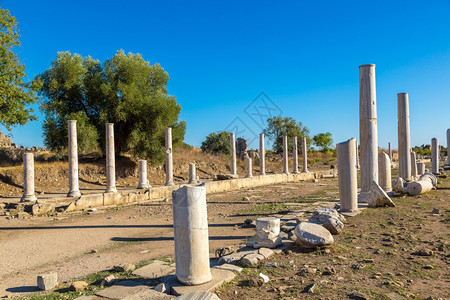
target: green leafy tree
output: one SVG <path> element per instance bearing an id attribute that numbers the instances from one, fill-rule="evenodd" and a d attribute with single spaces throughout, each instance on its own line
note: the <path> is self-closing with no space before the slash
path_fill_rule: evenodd
<path id="1" fill-rule="evenodd" d="M 268 126 L 263 132 L 273 144 L 272 149 L 275 153 L 279 153 L 283 152 L 283 136 L 288 136 L 288 145 L 289 151 L 292 151 L 292 137 L 297 136 L 298 141 L 298 145 L 300 148 L 302 141 L 303 137 L 306 137 L 308 148 L 311 142 L 309 135 L 309 129 L 300 122 L 297 123 L 295 119 L 288 117 L 275 116 L 267 119 Z"/>
<path id="2" fill-rule="evenodd" d="M 158 64 L 151 65 L 138 54 L 126 54 L 122 51 L 118 51 L 112 58 L 107 60 L 103 65 L 97 60 L 68 52 L 59 53 L 57 58 L 49 69 L 36 78 L 44 83 L 40 93 L 45 97 L 41 107 L 45 114 L 44 132 L 46 145 L 53 149 L 63 148 L 67 147 L 67 139 L 58 138 L 66 132 L 68 117 L 76 117 L 78 121 L 79 143 L 81 151 L 99 145 L 103 150 L 105 141 L 105 123 L 109 122 L 114 123 L 115 139 L 115 146 L 118 154 L 130 151 L 136 157 L 149 159 L 153 163 L 163 162 L 165 155 L 165 127 L 172 127 L 173 145 L 175 149 L 184 140 L 185 122 L 177 120 L 182 107 L 177 104 L 175 97 L 169 96 L 166 87 L 169 77 L 162 67 Z"/>
<path id="3" fill-rule="evenodd" d="M 206 140 L 202 142 L 201 147 L 202 151 L 206 152 L 210 152 L 214 154 L 222 153 L 227 155 L 230 154 L 230 137 L 228 132 L 224 131 L 222 131 L 218 132 L 211 133 L 204 139 Z"/>
<path id="4" fill-rule="evenodd" d="M 30 120 L 37 120 L 33 114 L 33 110 L 29 105 L 35 103 L 37 98 L 36 93 L 40 86 L 39 81 L 31 82 L 24 82 L 25 74 L 25 65 L 20 62 L 18 57 L 13 51 L 13 47 L 20 46 L 19 36 L 17 28 L 17 22 L 14 16 L 11 16 L 9 10 L 0 9 L 0 124 L 4 125 L 9 131 L 13 125 L 21 125 L 25 124 Z"/>
<path id="5" fill-rule="evenodd" d="M 323 152 L 326 152 L 333 149 L 333 141 L 332 136 L 330 132 L 325 132 L 327 133 L 320 133 L 314 136 L 313 139 L 314 144 Z"/>

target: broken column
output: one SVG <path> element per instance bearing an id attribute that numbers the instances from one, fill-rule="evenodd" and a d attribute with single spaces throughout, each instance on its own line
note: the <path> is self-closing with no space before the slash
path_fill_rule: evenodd
<path id="1" fill-rule="evenodd" d="M 379 174 L 379 186 L 386 192 L 391 192 L 392 190 L 391 173 L 391 162 L 390 162 L 388 154 L 385 153 L 385 152 L 381 152 L 383 153 L 380 153 L 378 158 Z"/>
<path id="2" fill-rule="evenodd" d="M 302 152 L 303 168 L 302 172 L 305 173 L 309 172 L 308 171 L 307 162 L 307 144 L 306 137 L 303 137 L 302 144 Z"/>
<path id="3" fill-rule="evenodd" d="M 417 169 L 417 163 L 416 154 L 415 152 L 411 150 L 410 154 L 411 158 L 411 176 L 412 180 L 413 180 L 417 179 L 418 174 Z"/>
<path id="4" fill-rule="evenodd" d="M 289 174 L 288 165 L 288 140 L 287 136 L 283 136 L 283 174 Z"/>
<path id="5" fill-rule="evenodd" d="M 230 168 L 232 176 L 233 175 L 237 175 L 236 155 L 236 146 L 235 137 L 235 133 L 230 133 L 230 150 L 231 164 Z"/>
<path id="6" fill-rule="evenodd" d="M 137 188 L 140 189 L 146 189 L 150 187 L 149 182 L 147 178 L 147 160 L 139 160 L 138 164 L 139 176 L 139 183 Z"/>
<path id="7" fill-rule="evenodd" d="M 431 149 L 432 153 L 432 160 L 431 158 L 432 166 L 432 173 L 435 174 L 439 174 L 439 141 L 437 138 L 433 138 L 432 141 Z"/>
<path id="8" fill-rule="evenodd" d="M 68 120 L 68 150 L 69 172 L 69 191 L 67 195 L 69 197 L 80 197 L 81 195 L 79 188 L 78 168 L 77 139 L 76 120 Z"/>
<path id="9" fill-rule="evenodd" d="M 417 165 L 417 175 L 419 176 L 425 173 L 425 163 L 418 162 Z"/>
<path id="10" fill-rule="evenodd" d="M 106 192 L 117 192 L 115 181 L 115 160 L 114 137 L 114 123 L 107 123 L 106 126 L 106 179 L 107 183 Z"/>
<path id="11" fill-rule="evenodd" d="M 409 101 L 407 93 L 397 93 L 398 115 L 398 144 L 399 176 L 407 181 L 411 181 L 411 174 L 410 133 L 409 108 Z"/>
<path id="12" fill-rule="evenodd" d="M 34 157 L 33 153 L 29 152 L 23 154 L 23 164 L 24 186 L 24 192 L 22 197 L 20 201 L 22 202 L 33 201 L 37 200 L 36 196 L 35 196 L 34 173 Z"/>
<path id="13" fill-rule="evenodd" d="M 356 141 L 354 138 L 347 141 L 336 145 L 337 154 L 339 190 L 340 200 L 340 207 L 341 211 L 357 211 L 358 207 L 357 202 L 357 171 L 355 162 L 356 158 Z"/>
<path id="14" fill-rule="evenodd" d="M 250 157 L 246 157 L 245 160 L 246 160 L 247 172 L 246 176 L 244 177 L 248 178 L 251 178 L 252 176 L 252 159 Z"/>
<path id="15" fill-rule="evenodd" d="M 366 202 L 366 198 L 368 197 L 372 187 L 372 182 L 378 183 L 378 149 L 377 126 L 376 95 L 375 68 L 375 64 L 369 64 L 359 66 L 359 106 L 360 128 L 360 158 L 361 180 L 361 189 L 359 201 Z"/>
<path id="16" fill-rule="evenodd" d="M 293 138 L 293 173 L 295 174 L 299 173 L 298 170 L 298 153 L 297 138 L 295 135 Z"/>
<path id="17" fill-rule="evenodd" d="M 282 244 L 282 239 L 279 234 L 280 234 L 280 219 L 273 217 L 262 217 L 255 220 L 256 227 L 255 229 L 256 235 L 251 238 L 247 243 L 247 247 L 259 248 L 263 247 L 268 248 L 276 248 Z"/>
<path id="18" fill-rule="evenodd" d="M 437 182 L 437 178 L 434 174 L 430 173 L 426 173 L 421 176 L 420 176 L 419 180 L 412 182 L 407 185 L 407 192 L 411 195 L 416 195 L 424 193 L 432 190 L 433 187 L 436 186 Z"/>
<path id="19" fill-rule="evenodd" d="M 170 127 L 166 127 L 165 132 L 165 137 L 166 157 L 166 180 L 165 185 L 168 186 L 172 186 L 174 185 L 173 176 L 173 159 L 172 138 L 172 128 Z"/>
<path id="20" fill-rule="evenodd" d="M 264 133 L 262 133 L 259 135 L 260 157 L 260 175 L 265 175 L 265 152 L 264 137 Z"/>
<path id="21" fill-rule="evenodd" d="M 206 186 L 204 184 L 197 186 L 185 186 L 172 192 L 173 204 L 174 237 L 175 245 L 176 277 L 181 283 L 189 285 L 198 285 L 208 282 L 212 279 L 210 269 L 207 213 L 206 198 Z"/>
<path id="22" fill-rule="evenodd" d="M 189 184 L 196 184 L 197 182 L 196 170 L 196 166 L 195 163 L 189 163 Z"/>

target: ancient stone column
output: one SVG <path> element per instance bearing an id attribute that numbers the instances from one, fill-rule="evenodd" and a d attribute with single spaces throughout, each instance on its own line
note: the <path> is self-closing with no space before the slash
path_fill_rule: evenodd
<path id="1" fill-rule="evenodd" d="M 417 165 L 417 175 L 419 176 L 425 173 L 425 163 L 418 162 Z"/>
<path id="2" fill-rule="evenodd" d="M 305 173 L 309 172 L 308 171 L 307 163 L 307 144 L 306 137 L 303 137 L 302 144 L 302 158 L 303 168 L 302 172 Z"/>
<path id="3" fill-rule="evenodd" d="M 409 108 L 409 102 L 407 93 L 397 93 L 398 115 L 398 147 L 399 169 L 399 176 L 407 181 L 411 181 L 411 174 L 410 133 Z"/>
<path id="4" fill-rule="evenodd" d="M 431 149 L 432 151 L 432 160 L 431 158 L 432 166 L 432 173 L 435 174 L 439 174 L 439 141 L 437 138 L 433 138 L 432 141 Z"/>
<path id="5" fill-rule="evenodd" d="M 230 149 L 231 165 L 230 167 L 232 176 L 233 175 L 237 175 L 237 171 L 236 156 L 236 146 L 235 137 L 235 133 L 230 133 Z"/>
<path id="6" fill-rule="evenodd" d="M 196 184 L 197 182 L 196 170 L 196 166 L 195 163 L 189 163 L 189 184 Z"/>
<path id="7" fill-rule="evenodd" d="M 356 141 L 354 138 L 347 141 L 336 145 L 337 154 L 339 191 L 340 199 L 340 207 L 342 211 L 355 211 L 358 209 L 357 198 L 357 171 L 355 162 L 356 160 Z"/>
<path id="8" fill-rule="evenodd" d="M 450 129 L 447 129 L 446 136 L 447 134 L 447 165 L 450 165 Z"/>
<path id="9" fill-rule="evenodd" d="M 168 186 L 172 186 L 174 185 L 173 176 L 173 161 L 172 140 L 172 128 L 170 127 L 166 127 L 165 132 L 165 137 L 166 157 L 166 181 L 165 185 Z"/>
<path id="10" fill-rule="evenodd" d="M 288 141 L 287 136 L 283 136 L 283 174 L 289 174 L 288 165 Z"/>
<path id="11" fill-rule="evenodd" d="M 299 173 L 298 168 L 298 149 L 297 138 L 295 135 L 293 138 L 293 173 L 295 174 Z"/>
<path id="12" fill-rule="evenodd" d="M 378 162 L 379 172 L 379 185 L 385 192 L 389 192 L 392 191 L 391 172 L 391 162 L 388 155 L 384 152 L 383 152 L 379 154 Z"/>
<path id="13" fill-rule="evenodd" d="M 21 199 L 21 202 L 33 201 L 37 200 L 37 199 L 35 195 L 34 176 L 34 157 L 33 153 L 24 153 L 23 156 L 24 187 L 24 191 L 23 195 Z"/>
<path id="14" fill-rule="evenodd" d="M 391 144 L 392 143 L 388 142 L 388 152 L 389 158 L 391 162 L 392 165 L 392 153 Z"/>
<path id="15" fill-rule="evenodd" d="M 114 123 L 107 123 L 106 126 L 106 179 L 107 183 L 106 192 L 117 192 L 115 180 L 115 159 L 114 136 Z"/>
<path id="16" fill-rule="evenodd" d="M 356 159 L 356 168 L 359 169 L 360 167 L 359 156 L 358 141 L 355 139 Z"/>
<path id="17" fill-rule="evenodd" d="M 69 197 L 80 197 L 81 195 L 79 188 L 78 167 L 77 141 L 76 120 L 68 120 L 68 150 L 69 172 L 69 191 L 67 195 Z"/>
<path id="18" fill-rule="evenodd" d="M 188 285 L 198 285 L 208 282 L 212 279 L 210 270 L 207 211 L 206 198 L 206 186 L 204 184 L 197 186 L 185 186 L 172 192 L 173 204 L 174 238 L 175 244 L 176 276 L 179 281 Z"/>
<path id="19" fill-rule="evenodd" d="M 378 184 L 378 149 L 377 126 L 376 95 L 375 68 L 375 64 L 369 64 L 359 66 L 359 104 L 360 126 L 360 158 L 361 180 L 361 190 L 359 200 L 365 203 L 365 199 L 369 196 L 373 180 Z"/>
<path id="20" fill-rule="evenodd" d="M 416 153 L 415 152 L 411 150 L 410 154 L 411 158 L 410 157 L 411 163 L 411 176 L 412 180 L 415 180 L 417 177 L 418 176 L 417 167 Z"/>
<path id="21" fill-rule="evenodd" d="M 140 189 L 146 189 L 150 187 L 149 182 L 147 178 L 147 160 L 139 160 L 138 164 L 139 176 L 139 183 L 137 188 Z"/>
<path id="22" fill-rule="evenodd" d="M 261 133 L 259 136 L 260 155 L 260 175 L 265 175 L 265 152 L 264 137 L 264 133 Z"/>
<path id="23" fill-rule="evenodd" d="M 251 178 L 253 176 L 252 173 L 252 159 L 250 157 L 246 157 L 245 159 L 246 161 L 247 169 L 247 173 L 245 177 L 247 178 Z"/>

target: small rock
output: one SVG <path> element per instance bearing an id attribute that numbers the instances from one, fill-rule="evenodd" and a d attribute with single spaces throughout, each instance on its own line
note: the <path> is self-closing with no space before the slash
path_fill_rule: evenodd
<path id="1" fill-rule="evenodd" d="M 135 270 L 135 265 L 133 264 L 123 264 L 115 266 L 114 265 L 114 270 L 117 272 L 130 272 Z"/>
<path id="2" fill-rule="evenodd" d="M 264 266 L 269 267 L 278 267 L 278 263 L 276 262 L 266 262 L 264 265 Z"/>
<path id="3" fill-rule="evenodd" d="M 304 291 L 303 292 L 312 294 L 313 293 L 315 292 L 316 284 L 314 283 L 311 284 L 305 287 Z"/>
<path id="4" fill-rule="evenodd" d="M 98 250 L 97 249 L 93 249 L 92 248 L 91 253 L 98 253 Z"/>
<path id="5" fill-rule="evenodd" d="M 84 281 L 74 281 L 69 288 L 72 291 L 81 291 L 87 289 L 88 285 L 88 283 Z"/>
<path id="6" fill-rule="evenodd" d="M 274 253 L 271 249 L 267 248 L 261 248 L 258 250 L 258 254 L 259 254 L 263 255 L 266 259 L 269 258 L 274 255 Z"/>
<path id="7" fill-rule="evenodd" d="M 316 268 L 308 267 L 307 268 L 303 268 L 299 270 L 299 275 L 301 275 L 305 276 L 307 274 L 314 274 L 318 271 L 317 270 Z"/>
<path id="8" fill-rule="evenodd" d="M 363 259 L 363 262 L 366 263 L 373 263 L 374 261 L 374 259 L 369 258 L 367 259 Z"/>
<path id="9" fill-rule="evenodd" d="M 258 278 L 258 279 L 251 277 L 253 278 L 250 278 L 248 282 L 249 286 L 255 286 L 255 287 L 263 285 L 264 283 L 263 279 Z"/>
<path id="10" fill-rule="evenodd" d="M 41 274 L 37 276 L 37 285 L 39 289 L 44 290 L 49 290 L 54 288 L 57 284 L 57 280 L 58 280 L 56 271 L 53 273 Z"/>
<path id="11" fill-rule="evenodd" d="M 353 291 L 348 295 L 350 299 L 363 300 L 368 300 L 369 298 L 368 296 L 363 293 L 359 291 L 353 290 L 355 291 Z"/>
<path id="12" fill-rule="evenodd" d="M 97 210 L 97 208 L 93 207 L 95 208 L 90 208 L 89 207 L 88 212 L 96 212 Z"/>
<path id="13" fill-rule="evenodd" d="M 166 293 L 168 289 L 166 287 L 165 283 L 161 283 L 156 286 L 155 287 L 155 291 L 161 292 L 162 293 Z"/>
<path id="14" fill-rule="evenodd" d="M 334 268 L 330 266 L 331 267 L 325 267 L 323 273 L 322 271 L 322 275 L 332 275 L 336 274 L 336 272 Z"/>
<path id="15" fill-rule="evenodd" d="M 261 279 L 262 279 L 264 283 L 266 283 L 270 281 L 269 277 L 263 274 L 264 273 L 259 273 L 258 280 Z"/>
<path id="16" fill-rule="evenodd" d="M 433 269 L 435 268 L 431 265 L 426 265 L 422 268 L 427 269 Z"/>
<path id="17" fill-rule="evenodd" d="M 432 210 L 432 214 L 440 214 L 440 210 L 437 208 L 435 208 Z"/>
<path id="18" fill-rule="evenodd" d="M 170 201 L 169 200 L 168 198 L 164 198 L 163 201 L 164 202 L 166 203 Z"/>
<path id="19" fill-rule="evenodd" d="M 242 196 L 242 201 L 250 201 L 250 198 L 245 196 L 243 198 Z"/>
<path id="20" fill-rule="evenodd" d="M 426 249 L 423 248 L 423 249 L 418 250 L 410 254 L 413 254 L 411 255 L 426 256 L 431 256 L 435 253 L 432 250 Z"/>
<path id="21" fill-rule="evenodd" d="M 104 283 L 109 284 L 111 283 L 116 279 L 115 276 L 111 274 L 111 275 L 108 276 L 103 279 L 103 281 Z"/>
<path id="22" fill-rule="evenodd" d="M 351 268 L 355 270 L 359 270 L 364 268 L 365 266 L 362 264 L 355 264 L 351 265 Z"/>
<path id="23" fill-rule="evenodd" d="M 241 258 L 240 263 L 243 266 L 254 266 L 258 265 L 260 261 L 264 260 L 265 257 L 262 255 L 254 253 L 250 253 L 252 254 L 248 254 Z"/>

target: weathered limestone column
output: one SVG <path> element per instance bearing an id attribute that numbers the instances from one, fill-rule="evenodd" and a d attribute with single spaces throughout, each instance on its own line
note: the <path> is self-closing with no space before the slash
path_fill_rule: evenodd
<path id="1" fill-rule="evenodd" d="M 288 141 L 287 136 L 283 136 L 283 174 L 289 174 L 288 165 Z"/>
<path id="2" fill-rule="evenodd" d="M 231 164 L 230 168 L 231 170 L 231 174 L 233 175 L 237 175 L 237 171 L 236 156 L 236 148 L 235 133 L 230 133 L 230 148 Z"/>
<path id="3" fill-rule="evenodd" d="M 391 170 L 391 162 L 388 155 L 384 152 L 383 152 L 379 154 L 378 162 L 379 172 L 379 185 L 385 192 L 389 192 L 392 191 Z"/>
<path id="4" fill-rule="evenodd" d="M 76 120 L 68 120 L 68 145 L 69 177 L 69 191 L 67 195 L 69 197 L 80 197 L 81 195 L 79 188 L 78 165 L 77 143 L 77 139 Z"/>
<path id="5" fill-rule="evenodd" d="M 376 95 L 375 68 L 375 64 L 369 64 L 359 66 L 359 102 L 360 124 L 360 156 L 361 184 L 360 201 L 365 203 L 365 199 L 369 196 L 373 180 L 378 184 L 378 149 L 377 126 Z"/>
<path id="6" fill-rule="evenodd" d="M 356 168 L 358 169 L 360 168 L 359 153 L 358 145 L 358 141 L 355 139 L 356 159 Z"/>
<path id="7" fill-rule="evenodd" d="M 391 162 L 392 165 L 392 153 L 391 144 L 392 143 L 388 142 L 388 152 L 389 158 Z"/>
<path id="8" fill-rule="evenodd" d="M 298 168 L 298 149 L 297 138 L 295 135 L 293 138 L 293 173 L 295 174 L 299 173 Z"/>
<path id="9" fill-rule="evenodd" d="M 409 101 L 407 93 L 397 93 L 398 115 L 398 146 L 399 168 L 399 176 L 407 181 L 411 181 L 411 165 L 410 132 L 409 109 Z"/>
<path id="10" fill-rule="evenodd" d="M 249 178 L 253 177 L 252 172 L 252 158 L 248 157 L 245 158 L 247 167 L 247 173 L 245 177 L 248 178 Z"/>
<path id="11" fill-rule="evenodd" d="M 265 152 L 264 137 L 264 133 L 261 133 L 259 136 L 260 155 L 260 175 L 265 175 Z"/>
<path id="12" fill-rule="evenodd" d="M 33 153 L 24 153 L 23 157 L 24 187 L 24 192 L 22 197 L 20 201 L 22 202 L 33 201 L 37 200 L 36 196 L 35 196 L 34 173 L 34 157 Z"/>
<path id="13" fill-rule="evenodd" d="M 417 175 L 419 176 L 424 174 L 425 172 L 425 163 L 418 162 L 417 165 Z"/>
<path id="14" fill-rule="evenodd" d="M 196 166 L 195 163 L 189 163 L 189 184 L 196 184 L 197 182 L 196 170 Z"/>
<path id="15" fill-rule="evenodd" d="M 206 186 L 204 184 L 197 186 L 185 186 L 172 192 L 173 204 L 174 235 L 175 247 L 176 271 L 176 276 L 179 281 L 188 285 L 198 285 L 208 282 L 212 279 L 210 270 L 209 253 L 208 228 L 206 198 Z"/>
<path id="16" fill-rule="evenodd" d="M 139 174 L 139 183 L 137 188 L 140 189 L 147 189 L 150 187 L 149 182 L 147 178 L 147 160 L 139 160 L 138 164 Z"/>
<path id="17" fill-rule="evenodd" d="M 165 132 L 165 137 L 166 157 L 166 181 L 165 185 L 168 186 L 172 186 L 174 185 L 173 176 L 173 161 L 172 140 L 172 128 L 170 127 L 166 127 Z"/>
<path id="18" fill-rule="evenodd" d="M 447 129 L 446 135 L 447 137 L 447 165 L 450 165 L 450 129 Z"/>
<path id="19" fill-rule="evenodd" d="M 432 160 L 431 158 L 432 166 L 432 173 L 435 174 L 439 174 L 439 141 L 437 138 L 433 138 L 432 141 L 431 149 L 432 153 Z"/>
<path id="20" fill-rule="evenodd" d="M 417 163 L 416 154 L 415 152 L 411 150 L 410 154 L 411 158 L 411 176 L 412 180 L 418 179 L 417 178 L 418 174 L 417 169 Z"/>
<path id="21" fill-rule="evenodd" d="M 356 160 L 356 140 L 354 138 L 342 143 L 338 143 L 336 146 L 337 154 L 339 191 L 340 199 L 340 203 L 341 211 L 357 211 L 358 207 L 357 202 L 357 171 L 355 162 Z"/>
<path id="22" fill-rule="evenodd" d="M 107 183 L 106 192 L 117 192 L 115 181 L 115 160 L 114 137 L 114 123 L 107 123 L 106 126 L 106 179 Z"/>
<path id="23" fill-rule="evenodd" d="M 302 152 L 303 168 L 302 172 L 305 173 L 309 172 L 308 171 L 307 162 L 307 146 L 306 137 L 303 137 L 302 144 Z"/>

